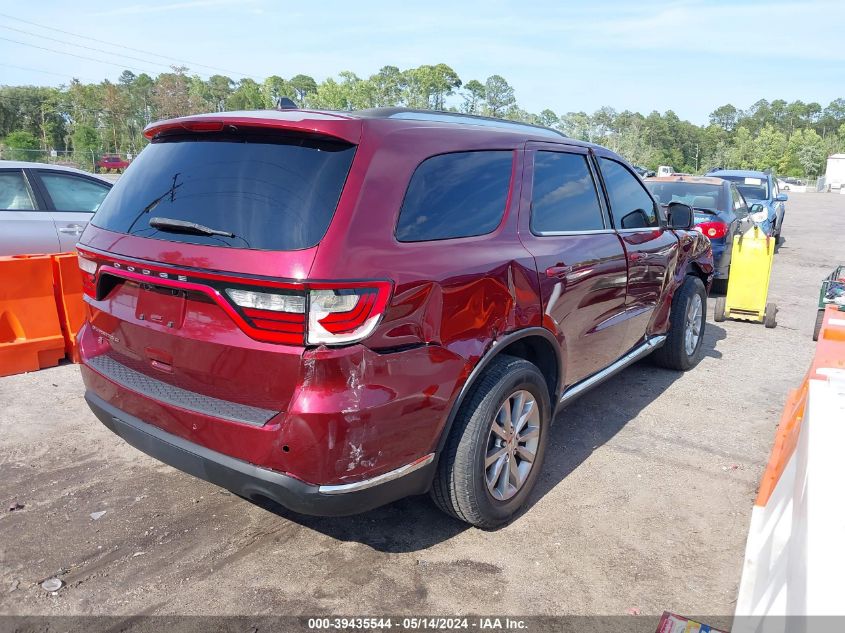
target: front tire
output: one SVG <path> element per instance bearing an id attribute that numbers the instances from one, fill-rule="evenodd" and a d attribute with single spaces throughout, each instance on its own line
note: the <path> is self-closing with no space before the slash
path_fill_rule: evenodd
<path id="1" fill-rule="evenodd" d="M 682 285 L 675 293 L 670 312 L 670 327 L 665 344 L 653 353 L 653 361 L 661 367 L 681 371 L 686 371 L 696 366 L 703 356 L 702 348 L 706 319 L 706 291 L 703 283 L 698 277 L 687 275 Z"/>
<path id="2" fill-rule="evenodd" d="M 538 368 L 526 360 L 504 355 L 495 358 L 460 407 L 440 458 L 431 491 L 434 502 L 445 512 L 477 527 L 491 529 L 506 523 L 522 508 L 535 485 L 543 464 L 551 418 L 551 407 L 547 384 Z"/>

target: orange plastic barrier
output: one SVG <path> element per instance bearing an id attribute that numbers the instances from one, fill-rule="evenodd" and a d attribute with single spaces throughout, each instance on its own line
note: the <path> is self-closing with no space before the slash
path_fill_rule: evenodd
<path id="1" fill-rule="evenodd" d="M 777 429 L 773 447 L 769 461 L 763 474 L 755 503 L 756 506 L 765 506 L 773 492 L 796 447 L 805 411 L 808 392 L 808 373 L 798 388 L 790 391 Z"/>
<path id="2" fill-rule="evenodd" d="M 83 297 L 82 282 L 76 253 L 51 254 L 55 297 L 61 326 L 64 337 L 67 357 L 78 363 L 79 359 L 76 343 L 76 336 L 85 319 L 85 308 Z"/>
<path id="3" fill-rule="evenodd" d="M 0 257 L 0 376 L 32 371 L 45 367 L 54 366 L 65 356 L 65 343 L 60 324 L 54 295 L 52 263 L 49 255 L 20 256 Z"/>
<path id="4" fill-rule="evenodd" d="M 796 447 L 805 411 L 810 379 L 827 380 L 829 370 L 845 372 L 845 312 L 839 311 L 836 306 L 831 305 L 826 308 L 822 327 L 820 331 L 815 354 L 809 370 L 798 388 L 789 392 L 787 400 L 776 435 L 771 455 L 761 481 L 755 505 L 765 506 Z"/>
<path id="5" fill-rule="evenodd" d="M 819 370 L 845 371 L 845 311 L 840 311 L 836 306 L 830 305 L 826 309 L 823 324 L 819 334 L 815 356 L 809 372 L 811 378 L 827 379 L 828 376 Z"/>

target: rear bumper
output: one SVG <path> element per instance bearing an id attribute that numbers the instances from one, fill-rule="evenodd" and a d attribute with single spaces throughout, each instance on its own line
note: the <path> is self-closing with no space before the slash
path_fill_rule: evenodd
<path id="1" fill-rule="evenodd" d="M 363 512 L 405 497 L 427 492 L 433 477 L 434 469 L 433 454 L 374 478 L 345 485 L 320 486 L 306 483 L 288 475 L 254 465 L 209 449 L 162 430 L 122 411 L 88 390 L 85 396 L 88 405 L 103 424 L 137 449 L 184 472 L 220 486 L 249 499 L 268 498 L 297 513 L 319 516 L 343 516 Z"/>

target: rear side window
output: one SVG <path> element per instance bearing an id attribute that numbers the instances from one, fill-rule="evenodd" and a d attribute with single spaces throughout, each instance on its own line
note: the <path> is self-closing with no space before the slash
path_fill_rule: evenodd
<path id="1" fill-rule="evenodd" d="M 476 151 L 438 155 L 423 161 L 413 174 L 401 208 L 395 234 L 400 242 L 412 242 L 447 239 L 482 235 L 492 232 L 500 223 L 504 213 L 511 180 L 513 155 L 511 151 Z"/>
<path id="2" fill-rule="evenodd" d="M 111 191 L 92 220 L 94 225 L 108 230 L 156 239 L 223 247 L 287 251 L 313 247 L 322 239 L 334 213 L 353 159 L 355 146 L 341 141 L 323 140 L 297 135 L 254 130 L 243 130 L 235 132 L 182 134 L 160 138 L 144 149 Z M 204 235 L 175 229 L 150 226 L 151 218 L 198 224 L 223 234 Z"/>
<path id="3" fill-rule="evenodd" d="M 17 210 L 34 210 L 35 206 L 22 172 L 18 170 L 12 171 L 4 171 L 0 172 L 0 209 Z"/>
<path id="4" fill-rule="evenodd" d="M 601 168 L 616 228 L 621 229 L 632 229 L 654 227 L 659 224 L 654 202 L 642 184 L 641 180 L 620 163 L 611 159 L 600 158 Z"/>
<path id="5" fill-rule="evenodd" d="M 69 211 L 96 212 L 109 190 L 108 186 L 96 183 L 84 178 L 61 174 L 41 173 L 40 177 L 52 200 L 56 211 Z"/>
<path id="6" fill-rule="evenodd" d="M 531 229 L 533 233 L 541 235 L 545 233 L 560 232 L 575 232 L 604 229 L 604 225 L 594 182 L 585 155 L 543 151 L 535 152 L 531 217 Z"/>

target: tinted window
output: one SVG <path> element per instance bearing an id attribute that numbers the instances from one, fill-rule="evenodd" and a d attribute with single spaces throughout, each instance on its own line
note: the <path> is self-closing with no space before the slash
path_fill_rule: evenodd
<path id="1" fill-rule="evenodd" d="M 61 174 L 41 173 L 40 177 L 52 200 L 55 209 L 59 211 L 82 211 L 93 212 L 97 210 L 108 192 L 110 187 L 83 178 Z"/>
<path id="2" fill-rule="evenodd" d="M 92 220 L 95 225 L 109 230 L 157 239 L 215 246 L 269 250 L 295 250 L 315 246 L 325 233 L 339 200 L 354 154 L 355 146 L 339 141 L 321 140 L 295 135 L 244 130 L 240 132 L 169 136 L 156 140 L 142 151 L 129 170 L 121 177 Z M 192 234 L 161 230 L 150 226 L 148 221 L 154 217 L 193 222 L 234 236 Z"/>
<path id="3" fill-rule="evenodd" d="M 601 168 L 610 203 L 612 213 L 617 229 L 640 228 L 658 226 L 658 221 L 654 203 L 638 178 L 621 164 L 611 159 L 600 158 Z"/>
<path id="4" fill-rule="evenodd" d="M 480 151 L 448 154 L 431 157 L 420 164 L 413 174 L 401 208 L 395 234 L 399 241 L 425 241 L 482 235 L 493 231 L 500 223 L 504 213 L 512 173 L 512 151 Z"/>
<path id="5" fill-rule="evenodd" d="M 19 210 L 34 210 L 35 206 L 22 172 L 17 170 L 13 171 L 4 171 L 0 172 L 0 209 Z"/>
<path id="6" fill-rule="evenodd" d="M 715 176 L 734 182 L 739 190 L 746 199 L 759 200 L 767 200 L 769 197 L 769 190 L 767 178 L 726 175 L 717 174 Z"/>
<path id="7" fill-rule="evenodd" d="M 604 228 L 602 214 L 593 179 L 585 155 L 540 151 L 535 153 L 531 215 L 531 231 L 540 234 L 547 232 L 599 230 Z"/>
<path id="8" fill-rule="evenodd" d="M 732 184 L 730 186 L 733 203 L 733 210 L 738 218 L 744 218 L 748 213 L 748 209 L 746 204 L 736 187 Z"/>

